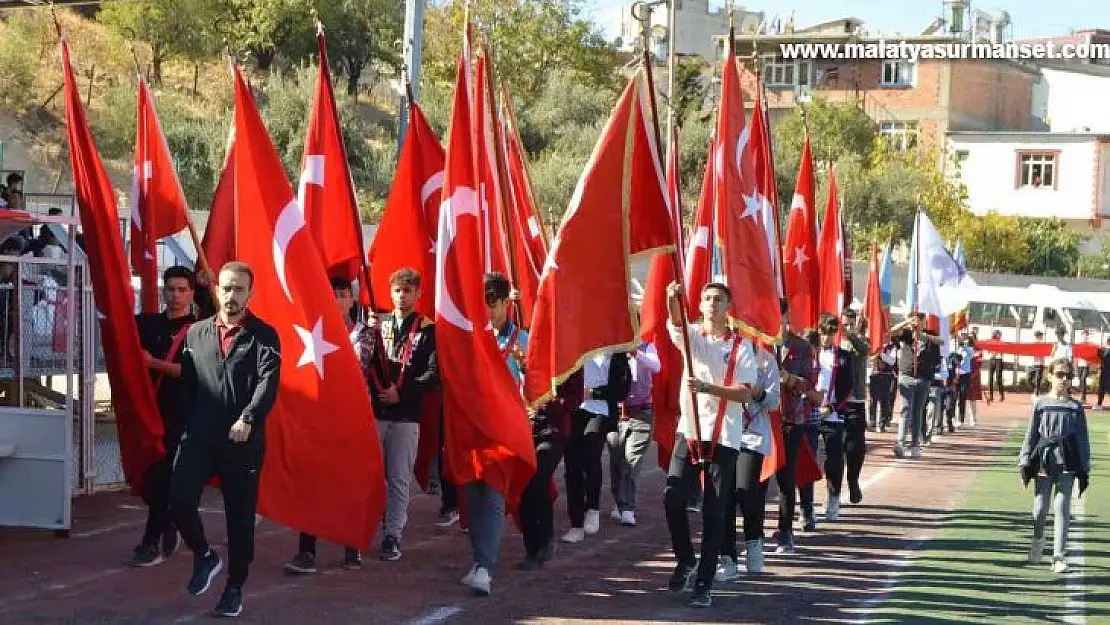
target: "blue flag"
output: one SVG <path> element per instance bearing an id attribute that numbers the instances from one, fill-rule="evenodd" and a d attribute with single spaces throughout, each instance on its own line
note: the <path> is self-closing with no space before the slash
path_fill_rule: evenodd
<path id="1" fill-rule="evenodd" d="M 886 247 L 880 264 L 879 273 L 879 279 L 882 302 L 884 307 L 890 307 L 892 303 L 893 259 L 892 258 L 892 244 L 888 243 Z"/>

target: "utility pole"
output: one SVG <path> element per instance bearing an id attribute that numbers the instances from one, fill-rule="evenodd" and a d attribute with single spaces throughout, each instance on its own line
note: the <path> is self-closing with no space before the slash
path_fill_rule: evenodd
<path id="1" fill-rule="evenodd" d="M 403 57 L 400 86 L 401 96 L 400 116 L 398 128 L 398 156 L 406 133 L 409 120 L 409 92 L 414 99 L 419 97 L 420 77 L 420 71 L 422 59 L 422 36 L 424 17 L 424 8 L 425 0 L 406 0 L 405 13 L 404 32 L 402 44 L 403 48 Z M 411 85 L 411 91 L 406 88 L 406 84 Z"/>
<path id="2" fill-rule="evenodd" d="M 662 5 L 666 5 L 668 9 L 667 32 L 668 77 L 667 96 L 668 111 L 666 121 L 666 133 L 665 145 L 670 146 L 670 139 L 675 119 L 675 101 L 674 103 L 676 60 L 675 27 L 677 2 L 673 0 L 651 0 L 632 3 L 631 10 L 632 17 L 641 23 L 641 45 L 651 58 L 650 44 L 652 30 L 651 17 L 655 8 Z"/>

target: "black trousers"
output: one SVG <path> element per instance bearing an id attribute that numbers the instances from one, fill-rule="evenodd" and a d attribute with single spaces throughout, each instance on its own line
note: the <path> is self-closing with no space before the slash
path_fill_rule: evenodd
<path id="1" fill-rule="evenodd" d="M 800 505 L 804 516 L 811 519 L 814 515 L 814 483 L 811 483 L 798 487 L 798 493 L 800 500 Z M 819 423 L 807 423 L 799 427 L 805 440 L 806 440 L 815 456 L 817 454 L 820 437 Z"/>
<path id="2" fill-rule="evenodd" d="M 890 425 L 893 413 L 896 379 L 894 373 L 877 373 L 870 376 L 868 422 L 873 427 L 877 425 L 885 427 Z"/>
<path id="3" fill-rule="evenodd" d="M 534 432 L 533 437 L 536 448 L 536 472 L 521 495 L 519 516 L 524 544 L 527 557 L 533 558 L 554 539 L 554 503 L 551 496 L 550 487 L 551 478 L 562 458 L 566 445 L 566 438 L 558 431 L 545 428 L 538 432 Z"/>
<path id="4" fill-rule="evenodd" d="M 971 373 L 967 374 L 961 374 L 958 381 L 957 391 L 958 401 L 958 421 L 962 426 L 965 422 L 967 404 L 971 381 Z"/>
<path id="5" fill-rule="evenodd" d="M 439 478 L 441 493 L 441 503 L 440 512 L 443 513 L 458 510 L 458 498 L 457 487 L 452 483 L 447 475 L 444 453 L 445 443 L 445 433 L 444 412 L 442 408 L 439 417 L 439 436 L 437 458 L 437 474 Z"/>
<path id="6" fill-rule="evenodd" d="M 1000 400 L 1004 401 L 1005 395 L 1003 380 L 1003 360 L 999 358 L 993 358 L 989 360 L 988 371 L 988 399 L 993 401 L 995 389 L 997 388 Z"/>
<path id="7" fill-rule="evenodd" d="M 713 583 L 723 538 L 728 503 L 735 486 L 736 467 L 739 454 L 737 450 L 718 445 L 708 466 L 702 503 L 702 519 L 703 525 L 701 555 L 697 571 L 697 583 L 709 588 Z M 681 434 L 677 436 L 664 493 L 666 516 L 675 555 L 680 563 L 693 565 L 696 560 L 686 507 L 690 494 L 699 482 L 702 467 L 691 463 L 689 447 L 685 438 Z M 708 443 L 701 443 L 701 458 L 707 458 L 711 447 Z"/>
<path id="8" fill-rule="evenodd" d="M 802 426 L 787 425 L 782 428 L 786 454 L 785 463 L 775 476 L 779 491 L 778 516 L 778 531 L 784 538 L 792 534 L 793 521 L 796 503 L 795 480 L 795 471 L 800 447 L 803 435 Z"/>
<path id="9" fill-rule="evenodd" d="M 573 528 L 583 528 L 586 510 L 599 510 L 602 485 L 602 470 L 601 457 L 606 438 L 605 424 L 606 418 L 580 409 L 573 413 L 571 435 L 567 441 L 565 449 L 565 479 L 568 502 L 568 514 Z"/>
<path id="10" fill-rule="evenodd" d="M 1040 394 L 1044 377 L 1045 369 L 1045 365 L 1033 365 L 1031 369 L 1031 378 L 1033 386 L 1033 394 Z"/>
<path id="11" fill-rule="evenodd" d="M 256 443 L 237 444 L 227 440 L 208 440 L 186 436 L 183 440 L 175 460 L 170 495 L 172 516 L 185 543 L 196 555 L 202 556 L 210 550 L 198 509 L 205 483 L 213 476 L 218 477 L 223 498 L 229 549 L 228 557 L 229 585 L 240 587 L 245 583 L 254 554 L 254 533 L 259 484 L 264 454 L 262 448 Z M 261 431 L 253 436 L 262 436 Z"/>
<path id="12" fill-rule="evenodd" d="M 736 525 L 737 517 L 737 508 L 739 506 L 744 525 L 743 532 L 745 541 L 761 540 L 764 536 L 766 491 L 769 481 L 761 483 L 759 479 L 761 474 L 764 456 L 756 452 L 745 449 L 739 451 L 736 469 L 735 487 L 726 506 L 726 517 L 724 522 L 721 555 L 729 555 L 735 560 L 738 554 Z"/>
<path id="13" fill-rule="evenodd" d="M 1088 379 L 1090 371 L 1090 366 L 1078 366 L 1078 372 L 1081 396 L 1081 403 L 1086 404 L 1086 400 L 1088 389 Z"/>
<path id="14" fill-rule="evenodd" d="M 141 545 L 148 547 L 161 547 L 176 531 L 170 515 L 170 490 L 174 459 L 181 440 L 181 433 L 170 433 L 164 439 L 166 454 L 165 458 L 150 467 L 147 474 L 147 487 L 143 499 L 148 509 L 147 519 Z"/>
<path id="15" fill-rule="evenodd" d="M 846 417 L 842 423 L 826 422 L 821 424 L 821 435 L 825 442 L 826 456 L 824 467 L 829 496 L 840 497 L 846 470 L 849 489 L 859 490 L 859 480 L 866 454 L 866 422 L 862 415 Z"/>

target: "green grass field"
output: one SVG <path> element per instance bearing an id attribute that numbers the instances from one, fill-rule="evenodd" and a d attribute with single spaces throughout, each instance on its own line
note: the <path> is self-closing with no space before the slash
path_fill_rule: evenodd
<path id="1" fill-rule="evenodd" d="M 1110 413 L 1088 413 L 1094 467 L 1090 487 L 1083 497 L 1085 516 L 1081 522 L 1073 521 L 1070 545 L 1073 553 L 1081 545 L 1085 563 L 1063 577 L 1050 572 L 1051 518 L 1046 533 L 1050 543 L 1044 564 L 1033 566 L 1026 563 L 1031 531 L 1032 490 L 1023 490 L 1015 464 L 1024 428 L 1015 430 L 1002 450 L 991 460 L 965 501 L 949 515 L 940 533 L 924 543 L 898 580 L 887 600 L 876 609 L 869 621 L 880 623 L 1065 623 L 1110 624 L 1110 433 Z M 1084 534 L 1080 545 L 1076 539 L 1079 530 Z"/>

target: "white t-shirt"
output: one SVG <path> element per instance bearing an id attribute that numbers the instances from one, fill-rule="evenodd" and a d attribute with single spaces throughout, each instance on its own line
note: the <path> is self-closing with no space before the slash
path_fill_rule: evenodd
<path id="1" fill-rule="evenodd" d="M 1073 356 L 1073 349 L 1072 345 L 1063 343 L 1057 343 L 1054 347 L 1051 357 L 1051 362 L 1061 358 L 1072 360 Z"/>
<path id="2" fill-rule="evenodd" d="M 825 398 L 822 402 L 826 404 L 830 403 L 830 390 L 833 380 L 833 371 L 836 364 L 837 356 L 837 350 L 834 346 L 833 348 L 823 348 L 819 354 L 818 360 L 820 368 L 818 372 L 818 379 L 815 389 L 823 394 Z M 834 409 L 826 415 L 822 415 L 823 421 L 838 422 L 843 420 Z"/>
<path id="3" fill-rule="evenodd" d="M 598 354 L 586 360 L 583 368 L 584 384 L 586 389 L 593 389 L 602 387 L 608 384 L 611 354 Z M 605 400 L 590 399 L 588 395 L 581 405 L 581 409 L 596 415 L 609 416 L 609 405 Z"/>
<path id="4" fill-rule="evenodd" d="M 734 341 L 743 341 L 737 351 L 736 363 L 731 381 L 732 385 L 748 384 L 755 385 L 759 378 L 752 344 L 750 340 L 734 333 L 726 340 L 703 336 L 698 326 L 690 325 L 688 331 L 691 358 L 693 365 L 693 378 L 713 384 L 723 385 L 730 355 Z M 742 448 L 744 410 L 743 405 L 737 402 L 727 402 L 718 445 L 738 450 Z M 707 442 L 711 440 L 721 399 L 708 394 L 698 393 L 698 414 L 702 441 Z M 680 396 L 681 412 L 678 428 L 688 439 L 694 438 L 693 414 L 693 401 L 688 386 L 683 383 Z M 673 342 L 683 350 L 682 332 L 668 321 L 667 327 Z M 690 372 L 686 371 L 684 377 L 688 377 Z"/>

